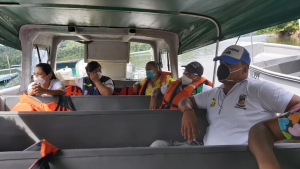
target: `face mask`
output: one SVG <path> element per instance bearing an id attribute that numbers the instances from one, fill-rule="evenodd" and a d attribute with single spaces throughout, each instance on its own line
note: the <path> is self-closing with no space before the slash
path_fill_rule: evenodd
<path id="1" fill-rule="evenodd" d="M 35 83 L 40 83 L 42 85 L 46 83 L 46 81 L 45 80 L 50 74 L 46 76 L 45 79 L 44 79 L 39 77 L 33 76 L 33 79 Z M 48 82 L 48 81 L 47 80 L 47 82 Z"/>
<path id="2" fill-rule="evenodd" d="M 188 85 L 192 83 L 194 81 L 185 75 L 183 75 L 181 79 L 182 81 L 182 85 Z"/>
<path id="3" fill-rule="evenodd" d="M 220 64 L 217 71 L 217 76 L 219 81 L 237 81 L 235 80 L 230 80 L 226 79 L 230 76 L 230 74 L 241 70 L 245 67 L 243 67 L 234 71 L 230 71 L 230 68 L 225 64 Z"/>
<path id="4" fill-rule="evenodd" d="M 102 72 L 97 72 L 97 73 L 99 77 L 100 80 L 102 76 Z"/>
<path id="5" fill-rule="evenodd" d="M 152 78 L 156 75 L 153 73 L 153 70 L 148 70 L 150 71 L 146 71 L 146 76 L 151 79 Z"/>

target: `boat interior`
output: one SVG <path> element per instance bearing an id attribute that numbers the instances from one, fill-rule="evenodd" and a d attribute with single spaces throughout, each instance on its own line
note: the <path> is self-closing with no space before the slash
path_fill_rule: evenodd
<path id="1" fill-rule="evenodd" d="M 40 151 L 25 151 L 31 145 L 45 139 L 62 150 L 51 159 L 50 169 L 69 169 L 96 168 L 111 169 L 122 168 L 161 169 L 170 168 L 175 169 L 190 168 L 213 169 L 235 169 L 239 168 L 248 169 L 259 168 L 247 145 L 209 146 L 150 148 L 151 143 L 156 140 L 169 140 L 184 141 L 180 132 L 182 113 L 176 110 L 149 110 L 150 96 L 70 96 L 76 111 L 31 112 L 11 111 L 14 106 L 19 102 L 19 95 L 27 91 L 27 87 L 32 81 L 32 57 L 33 49 L 37 46 L 48 51 L 48 62 L 55 72 L 58 46 L 63 40 L 73 40 L 84 44 L 84 62 L 96 61 L 101 64 L 103 74 L 112 78 L 115 84 L 115 91 L 131 86 L 137 81 L 126 79 L 126 66 L 129 61 L 131 41 L 152 45 L 154 61 L 160 62 L 160 51 L 167 51 L 169 59 L 169 70 L 175 80 L 181 76 L 178 72 L 178 55 L 216 42 L 216 57 L 218 53 L 218 46 L 220 41 L 281 23 L 300 18 L 300 1 L 295 0 L 288 3 L 276 0 L 264 1 L 254 0 L 250 1 L 224 0 L 209 1 L 199 0 L 175 1 L 163 0 L 159 1 L 147 0 L 106 1 L 82 0 L 77 1 L 67 0 L 63 1 L 9 0 L 5 2 L 0 2 L 0 43 L 16 49 L 22 50 L 22 70 L 21 85 L 0 91 L 0 168 L 10 169 L 25 168 L 31 166 L 40 156 Z M 300 151 L 300 143 L 281 143 L 274 146 L 274 151 L 282 169 L 291 169 L 300 167 L 299 155 Z M 197 137 L 197 141 L 202 141 L 209 123 L 206 118 L 206 110 L 196 110 L 197 118 L 200 125 L 200 133 Z M 59 97 L 41 97 L 37 96 L 32 98 L 42 103 L 57 102 Z M 214 72 L 210 73 L 216 74 L 216 62 Z M 211 81 L 215 81 L 215 77 Z"/>

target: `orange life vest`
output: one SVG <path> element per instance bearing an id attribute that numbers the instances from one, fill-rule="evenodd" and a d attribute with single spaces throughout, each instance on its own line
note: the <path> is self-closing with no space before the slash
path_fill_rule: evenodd
<path id="1" fill-rule="evenodd" d="M 195 88 L 203 83 L 208 82 L 208 85 L 211 85 L 211 82 L 206 79 L 207 78 L 201 77 L 199 81 L 194 82 L 183 88 L 180 92 L 176 94 L 176 92 L 181 85 L 181 81 L 180 80 L 176 80 L 176 81 L 170 84 L 165 93 L 161 106 L 160 105 L 159 109 L 166 109 L 177 110 L 178 108 L 178 104 L 183 98 L 191 96 L 191 95 Z"/>
<path id="2" fill-rule="evenodd" d="M 115 87 L 114 90 L 114 95 L 134 95 L 133 88 L 134 87 L 121 87 L 123 88 L 119 91 L 117 91 L 117 87 Z"/>
<path id="3" fill-rule="evenodd" d="M 60 106 L 56 103 L 54 102 L 46 103 L 42 103 L 35 100 L 28 96 L 24 93 L 24 94 L 19 96 L 19 103 L 10 111 L 71 111 L 71 110 L 65 107 Z"/>
<path id="4" fill-rule="evenodd" d="M 41 169 L 50 168 L 49 165 L 49 163 L 52 158 L 60 149 L 55 147 L 46 140 L 43 140 L 39 142 L 24 151 L 34 151 L 39 150 L 41 155 L 41 158 L 40 158 L 33 163 L 29 168 L 30 169 Z M 31 148 L 33 149 L 35 150 L 31 150 Z"/>
<path id="5" fill-rule="evenodd" d="M 82 89 L 77 86 L 69 86 L 65 88 L 65 92 L 66 94 L 64 95 L 82 95 Z"/>
<path id="6" fill-rule="evenodd" d="M 166 72 L 160 71 L 159 74 L 160 72 L 161 86 L 161 87 L 165 85 L 166 85 L 166 75 L 171 75 L 171 74 L 170 72 Z M 145 95 L 145 94 L 149 80 L 150 80 L 150 78 L 146 78 L 146 80 L 142 87 L 141 87 L 139 91 L 139 95 Z"/>

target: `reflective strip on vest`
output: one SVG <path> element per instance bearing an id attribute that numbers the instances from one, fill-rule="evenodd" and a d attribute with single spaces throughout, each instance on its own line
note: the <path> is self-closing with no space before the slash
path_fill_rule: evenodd
<path id="1" fill-rule="evenodd" d="M 173 83 L 171 83 L 167 89 L 163 98 L 163 101 L 160 107 L 161 108 L 178 109 L 178 105 L 179 101 L 186 97 L 187 97 L 191 96 L 196 87 L 197 85 L 197 87 L 206 81 L 207 80 L 203 77 L 201 77 L 200 80 L 197 81 L 190 84 L 184 88 L 179 92 L 177 94 L 173 93 L 178 91 L 177 90 L 182 81 L 178 80 Z"/>
<path id="2" fill-rule="evenodd" d="M 83 85 L 89 87 L 91 87 L 93 85 L 91 84 L 84 83 Z"/>

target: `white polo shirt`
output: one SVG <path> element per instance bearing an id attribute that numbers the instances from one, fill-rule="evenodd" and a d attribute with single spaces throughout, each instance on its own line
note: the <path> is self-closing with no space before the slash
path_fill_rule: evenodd
<path id="1" fill-rule="evenodd" d="M 196 103 L 199 109 L 207 109 L 207 118 L 210 125 L 207 130 L 204 140 L 204 145 L 225 145 L 248 144 L 248 133 L 250 128 L 259 121 L 269 119 L 276 116 L 276 113 L 284 113 L 287 106 L 293 96 L 293 94 L 271 83 L 248 78 L 243 81 L 235 85 L 226 95 L 223 91 L 223 84 L 219 87 L 198 94 L 194 96 Z"/>

